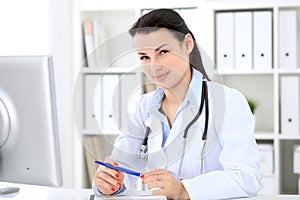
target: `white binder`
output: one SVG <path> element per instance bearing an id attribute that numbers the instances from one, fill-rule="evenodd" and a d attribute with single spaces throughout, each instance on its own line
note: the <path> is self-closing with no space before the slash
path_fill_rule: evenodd
<path id="1" fill-rule="evenodd" d="M 114 134 L 119 133 L 119 128 L 120 120 L 119 116 L 120 108 L 119 104 L 120 100 L 120 92 L 119 75 L 115 74 L 103 74 L 102 77 L 102 96 L 101 94 L 102 102 L 102 121 L 101 125 L 102 123 L 101 129 L 102 127 L 102 132 L 106 134 Z"/>
<path id="2" fill-rule="evenodd" d="M 293 69 L 297 68 L 297 18 L 296 14 L 297 15 L 296 11 L 288 10 L 290 11 L 280 11 L 279 14 L 279 68 L 284 69 Z"/>
<path id="3" fill-rule="evenodd" d="M 216 58 L 217 64 L 216 62 L 217 69 L 224 70 L 232 70 L 234 65 L 234 55 L 233 46 L 234 42 L 233 23 L 233 16 L 234 16 L 232 12 L 225 12 L 223 13 L 217 13 L 216 16 Z"/>
<path id="4" fill-rule="evenodd" d="M 86 75 L 85 78 L 84 92 L 85 96 L 85 122 L 84 126 L 87 131 L 94 132 L 99 131 L 99 129 L 100 123 L 99 125 L 95 117 L 100 115 L 100 94 L 99 96 L 100 91 L 96 89 L 97 82 L 99 77 L 98 75 Z"/>
<path id="5" fill-rule="evenodd" d="M 297 76 L 283 76 L 285 77 L 281 77 L 281 133 L 287 135 L 299 135 L 299 82 L 299 77 Z"/>
<path id="6" fill-rule="evenodd" d="M 234 20 L 235 26 L 234 31 L 235 29 L 234 35 L 235 33 L 235 68 L 238 70 L 248 70 L 252 69 L 252 13 L 250 12 L 235 12 Z"/>
<path id="7" fill-rule="evenodd" d="M 273 145 L 271 144 L 261 144 L 261 143 L 257 145 L 258 147 L 259 152 L 261 157 L 260 162 L 261 167 L 264 174 L 272 174 L 274 171 L 274 166 L 273 168 L 274 162 L 273 158 L 274 158 L 273 154 L 274 150 L 273 149 Z"/>
<path id="8" fill-rule="evenodd" d="M 134 100 L 135 99 L 142 94 L 141 78 L 138 73 L 131 73 L 129 74 L 123 74 L 120 79 L 121 98 L 120 102 L 121 108 L 120 107 L 121 112 L 120 114 L 121 122 L 121 126 L 122 130 L 127 130 L 128 114 L 128 109 L 130 105 Z"/>
<path id="9" fill-rule="evenodd" d="M 300 145 L 296 145 L 294 146 L 293 157 L 293 173 L 298 174 L 300 175 Z"/>
<path id="10" fill-rule="evenodd" d="M 253 13 L 253 47 L 253 52 L 254 64 L 253 66 L 255 70 L 268 70 L 272 68 L 272 12 L 270 11 L 256 11 L 254 12 Z"/>

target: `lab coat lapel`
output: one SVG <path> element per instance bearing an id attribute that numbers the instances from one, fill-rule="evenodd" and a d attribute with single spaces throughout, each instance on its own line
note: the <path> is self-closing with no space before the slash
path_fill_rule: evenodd
<path id="1" fill-rule="evenodd" d="M 196 106 L 188 106 L 190 107 L 183 108 L 182 112 L 178 115 L 175 123 L 174 123 L 169 135 L 166 141 L 165 146 L 166 147 L 174 142 L 178 135 L 180 135 L 180 137 L 183 137 L 185 127 L 186 127 L 189 122 L 193 119 L 196 114 L 197 110 Z M 194 123 L 197 124 L 197 123 L 198 122 Z"/>
<path id="2" fill-rule="evenodd" d="M 150 117 L 151 117 L 150 130 L 151 131 L 149 135 L 148 143 L 148 147 L 149 153 L 153 153 L 157 151 L 161 150 L 162 136 L 162 129 L 161 122 L 156 116 L 156 115 L 151 114 Z"/>
<path id="3" fill-rule="evenodd" d="M 162 142 L 162 129 L 161 122 L 157 115 L 155 113 L 151 113 L 153 114 L 150 114 L 151 120 L 150 126 L 149 126 L 151 130 L 148 141 L 148 154 L 149 152 L 148 159 L 148 167 L 149 169 L 158 168 L 165 168 L 167 164 L 167 160 L 164 151 L 161 146 Z"/>

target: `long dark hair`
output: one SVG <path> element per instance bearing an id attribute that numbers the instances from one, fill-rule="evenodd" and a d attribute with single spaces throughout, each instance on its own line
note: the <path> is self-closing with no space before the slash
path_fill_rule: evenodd
<path id="1" fill-rule="evenodd" d="M 193 39 L 195 44 L 193 49 L 189 56 L 190 62 L 190 66 L 201 72 L 206 79 L 209 80 L 209 78 L 204 68 L 202 61 L 201 55 L 196 43 L 196 40 L 192 32 L 190 31 L 182 17 L 175 11 L 171 9 L 156 9 L 146 14 L 139 18 L 129 30 L 130 35 L 133 37 L 138 33 L 142 33 L 146 34 L 158 30 L 158 28 L 165 28 L 171 31 L 175 34 L 175 37 L 180 41 L 184 41 L 185 35 L 189 33 Z"/>

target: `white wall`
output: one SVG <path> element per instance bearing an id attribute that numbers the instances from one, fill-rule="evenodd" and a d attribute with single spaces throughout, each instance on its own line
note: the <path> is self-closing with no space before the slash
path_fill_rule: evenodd
<path id="1" fill-rule="evenodd" d="M 65 0 L 61 1 L 57 0 L 0 0 L 0 56 L 7 55 L 43 55 L 48 54 L 53 55 L 54 61 L 58 105 L 59 125 L 63 167 L 63 175 L 64 187 L 74 187 L 74 150 L 73 146 L 74 140 L 72 113 L 72 93 L 73 89 L 72 84 L 73 80 L 72 55 L 72 0 Z"/>
<path id="2" fill-rule="evenodd" d="M 49 54 L 53 55 L 56 72 L 56 78 L 59 118 L 61 139 L 62 161 L 63 169 L 64 187 L 73 187 L 74 185 L 74 146 L 73 148 L 74 141 L 72 104 L 73 92 L 73 73 L 72 50 L 72 0 L 44 0 L 49 2 Z"/>
<path id="3" fill-rule="evenodd" d="M 49 34 L 48 19 L 48 13 L 49 13 L 47 0 L 29 0 L 25 1 L 19 0 L 0 0 L 0 24 L 1 28 L 0 35 L 0 55 L 23 55 L 44 54 L 48 52 L 48 48 L 49 44 L 48 39 Z"/>

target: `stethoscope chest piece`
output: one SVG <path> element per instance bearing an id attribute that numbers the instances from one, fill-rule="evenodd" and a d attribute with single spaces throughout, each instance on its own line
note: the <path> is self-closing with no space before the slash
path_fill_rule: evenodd
<path id="1" fill-rule="evenodd" d="M 140 150 L 139 148 L 137 155 L 138 153 L 138 158 L 143 160 L 146 161 L 148 160 L 148 149 L 147 145 L 141 145 Z"/>

